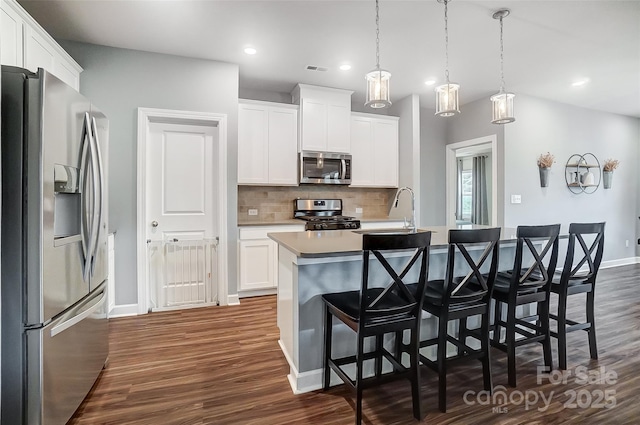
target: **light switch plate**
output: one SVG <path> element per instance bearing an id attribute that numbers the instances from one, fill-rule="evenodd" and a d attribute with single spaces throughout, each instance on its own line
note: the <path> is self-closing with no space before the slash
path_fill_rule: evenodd
<path id="1" fill-rule="evenodd" d="M 511 195 L 511 204 L 520 204 L 521 202 L 521 195 Z"/>
<path id="2" fill-rule="evenodd" d="M 363 208 L 358 207 L 355 209 L 355 213 L 358 214 L 362 214 L 363 212 Z"/>
<path id="3" fill-rule="evenodd" d="M 249 209 L 248 211 L 248 215 L 251 216 L 257 216 L 258 214 L 258 209 Z"/>

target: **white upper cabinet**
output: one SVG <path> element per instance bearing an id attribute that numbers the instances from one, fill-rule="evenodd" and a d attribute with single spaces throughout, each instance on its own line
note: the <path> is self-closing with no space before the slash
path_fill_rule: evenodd
<path id="1" fill-rule="evenodd" d="M 297 185 L 297 107 L 292 105 L 278 104 L 274 103 L 242 100 L 239 106 L 238 127 L 238 184 L 259 185 Z"/>
<path id="2" fill-rule="evenodd" d="M 392 117 L 369 114 L 353 113 L 351 119 L 352 187 L 398 187 L 398 182 L 399 158 L 398 117 Z"/>
<path id="3" fill-rule="evenodd" d="M 300 137 L 300 151 L 312 151 L 346 153 L 351 153 L 350 138 L 351 91 L 300 84 L 298 84 L 292 92 L 293 102 L 300 105 L 300 127 L 299 131 Z"/>
<path id="4" fill-rule="evenodd" d="M 77 90 L 79 89 L 79 76 L 82 69 L 60 46 L 15 0 L 0 0 L 1 18 L 1 58 L 1 64 L 26 68 L 34 72 L 39 68 L 43 68 Z"/>

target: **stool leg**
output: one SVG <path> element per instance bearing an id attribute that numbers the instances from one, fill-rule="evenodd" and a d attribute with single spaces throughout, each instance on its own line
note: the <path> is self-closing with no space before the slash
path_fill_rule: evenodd
<path id="1" fill-rule="evenodd" d="M 466 317 L 459 319 L 459 335 L 458 339 L 462 344 L 466 345 L 467 333 L 467 317 Z M 459 345 L 457 348 L 457 354 L 460 355 L 464 354 L 467 350 L 463 350 Z"/>
<path id="2" fill-rule="evenodd" d="M 511 302 L 507 304 L 506 333 L 506 343 L 508 362 L 508 382 L 511 387 L 516 387 L 516 367 L 515 344 L 515 330 L 516 304 Z"/>
<path id="3" fill-rule="evenodd" d="M 375 372 L 377 377 L 380 377 L 382 374 L 382 356 L 383 340 L 382 335 L 375 335 L 375 346 L 376 356 L 374 361 L 375 363 Z"/>
<path id="4" fill-rule="evenodd" d="M 551 341 L 549 317 L 549 296 L 545 301 L 538 303 L 538 319 L 539 327 L 541 332 L 545 337 L 543 341 L 542 340 L 544 361 L 548 373 L 552 370 L 552 356 Z"/>
<path id="5" fill-rule="evenodd" d="M 493 340 L 496 345 L 500 342 L 500 326 L 501 314 L 500 303 L 497 299 L 493 301 L 495 301 L 494 312 L 494 327 Z"/>
<path id="6" fill-rule="evenodd" d="M 489 306 L 486 313 L 482 316 L 481 333 L 481 348 L 484 354 L 482 358 L 483 376 L 484 389 L 492 394 L 492 388 L 493 390 L 491 371 L 490 348 L 489 323 Z"/>
<path id="7" fill-rule="evenodd" d="M 363 366 L 364 340 L 360 333 L 357 334 L 358 341 L 356 365 L 357 370 L 356 371 L 356 425 L 360 425 L 362 420 L 362 402 L 363 388 L 362 384 Z"/>
<path id="8" fill-rule="evenodd" d="M 324 378 L 323 389 L 325 390 L 329 389 L 330 385 L 330 377 L 331 373 L 329 365 L 329 359 L 331 355 L 332 329 L 332 316 L 330 312 L 329 313 L 329 308 L 325 306 L 325 331 L 324 356 L 324 361 L 323 370 Z"/>
<path id="9" fill-rule="evenodd" d="M 559 369 L 562 370 L 567 370 L 567 350 L 566 335 L 567 337 L 566 322 L 567 294 L 564 292 L 559 294 L 558 305 L 557 323 L 558 345 Z"/>
<path id="10" fill-rule="evenodd" d="M 595 299 L 594 289 L 593 289 L 587 293 L 587 297 L 586 312 L 587 320 L 590 324 L 588 332 L 589 345 L 590 355 L 592 359 L 598 359 L 597 348 L 596 336 L 595 319 L 595 313 L 594 309 Z"/>
<path id="11" fill-rule="evenodd" d="M 437 360 L 439 379 L 439 389 L 438 393 L 439 403 L 439 408 L 441 412 L 446 413 L 446 382 L 447 364 L 446 357 L 448 316 L 445 312 L 439 319 L 438 346 Z"/>
<path id="12" fill-rule="evenodd" d="M 419 323 L 416 329 L 411 330 L 411 338 L 409 351 L 411 372 L 413 412 L 414 416 L 418 421 L 422 421 L 421 404 L 421 393 L 420 388 L 421 384 L 420 379 L 420 370 L 419 347 Z"/>

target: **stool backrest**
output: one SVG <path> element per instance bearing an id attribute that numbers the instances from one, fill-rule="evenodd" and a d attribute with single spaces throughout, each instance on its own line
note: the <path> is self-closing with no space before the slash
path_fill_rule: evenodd
<path id="1" fill-rule="evenodd" d="M 519 289 L 524 289 L 528 287 L 543 287 L 549 289 L 556 268 L 559 246 L 559 238 L 560 224 L 553 225 L 529 226 L 518 226 L 517 231 L 517 241 L 514 265 L 512 272 L 511 287 L 515 293 Z M 530 254 L 533 259 L 530 265 L 525 271 L 523 268 L 523 259 L 526 254 Z M 536 244 L 541 245 L 539 250 L 536 246 Z"/>
<path id="2" fill-rule="evenodd" d="M 489 228 L 487 229 L 450 230 L 447 263 L 444 282 L 443 304 L 471 302 L 481 299 L 489 300 L 492 287 L 496 277 L 498 260 L 498 244 L 501 228 Z M 483 275 L 481 268 L 488 259 L 490 263 L 490 270 L 488 274 Z M 478 251 L 483 248 L 482 252 L 474 258 L 469 252 L 469 248 L 475 248 L 471 251 Z M 460 253 L 465 261 L 457 261 L 457 253 Z M 460 269 L 464 270 L 466 275 L 460 276 Z"/>
<path id="3" fill-rule="evenodd" d="M 419 317 L 422 306 L 428 271 L 429 251 L 431 239 L 431 232 L 421 232 L 417 233 L 397 234 L 363 234 L 363 261 L 362 284 L 360 295 L 360 324 L 373 320 L 389 320 L 395 317 L 404 318 L 407 314 Z M 370 274 L 370 266 L 369 262 L 371 253 L 375 256 L 388 275 L 390 282 L 382 291 L 370 300 L 369 295 L 372 281 Z M 400 250 L 415 250 L 400 272 L 396 271 L 389 261 L 389 253 L 394 253 Z M 419 267 L 417 279 L 413 277 L 411 282 L 404 281 L 407 275 L 419 260 Z M 408 284 L 415 284 L 417 280 L 417 290 L 408 288 Z"/>
<path id="4" fill-rule="evenodd" d="M 560 281 L 561 285 L 568 285 L 570 281 L 581 280 L 585 283 L 595 284 L 596 277 L 602 260 L 604 245 L 604 234 L 605 222 L 599 223 L 571 223 L 569 229 L 569 239 L 566 257 Z M 582 268 L 586 265 L 588 270 Z M 589 241 L 584 241 L 586 236 Z"/>

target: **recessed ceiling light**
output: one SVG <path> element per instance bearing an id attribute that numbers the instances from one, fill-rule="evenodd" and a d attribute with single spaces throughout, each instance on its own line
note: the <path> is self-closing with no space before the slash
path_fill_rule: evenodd
<path id="1" fill-rule="evenodd" d="M 437 82 L 433 79 L 430 79 L 425 81 L 425 84 L 429 86 L 433 85 Z"/>
<path id="2" fill-rule="evenodd" d="M 347 71 L 351 69 L 351 65 L 347 64 L 340 65 L 340 70 Z"/>
<path id="3" fill-rule="evenodd" d="M 245 49 L 244 47 L 244 52 L 249 55 L 254 55 L 258 52 L 257 51 L 254 47 L 246 47 Z"/>
<path id="4" fill-rule="evenodd" d="M 589 82 L 589 79 L 587 78 L 582 78 L 584 79 L 577 80 L 572 83 L 573 88 L 574 87 L 578 87 L 583 86 Z"/>

